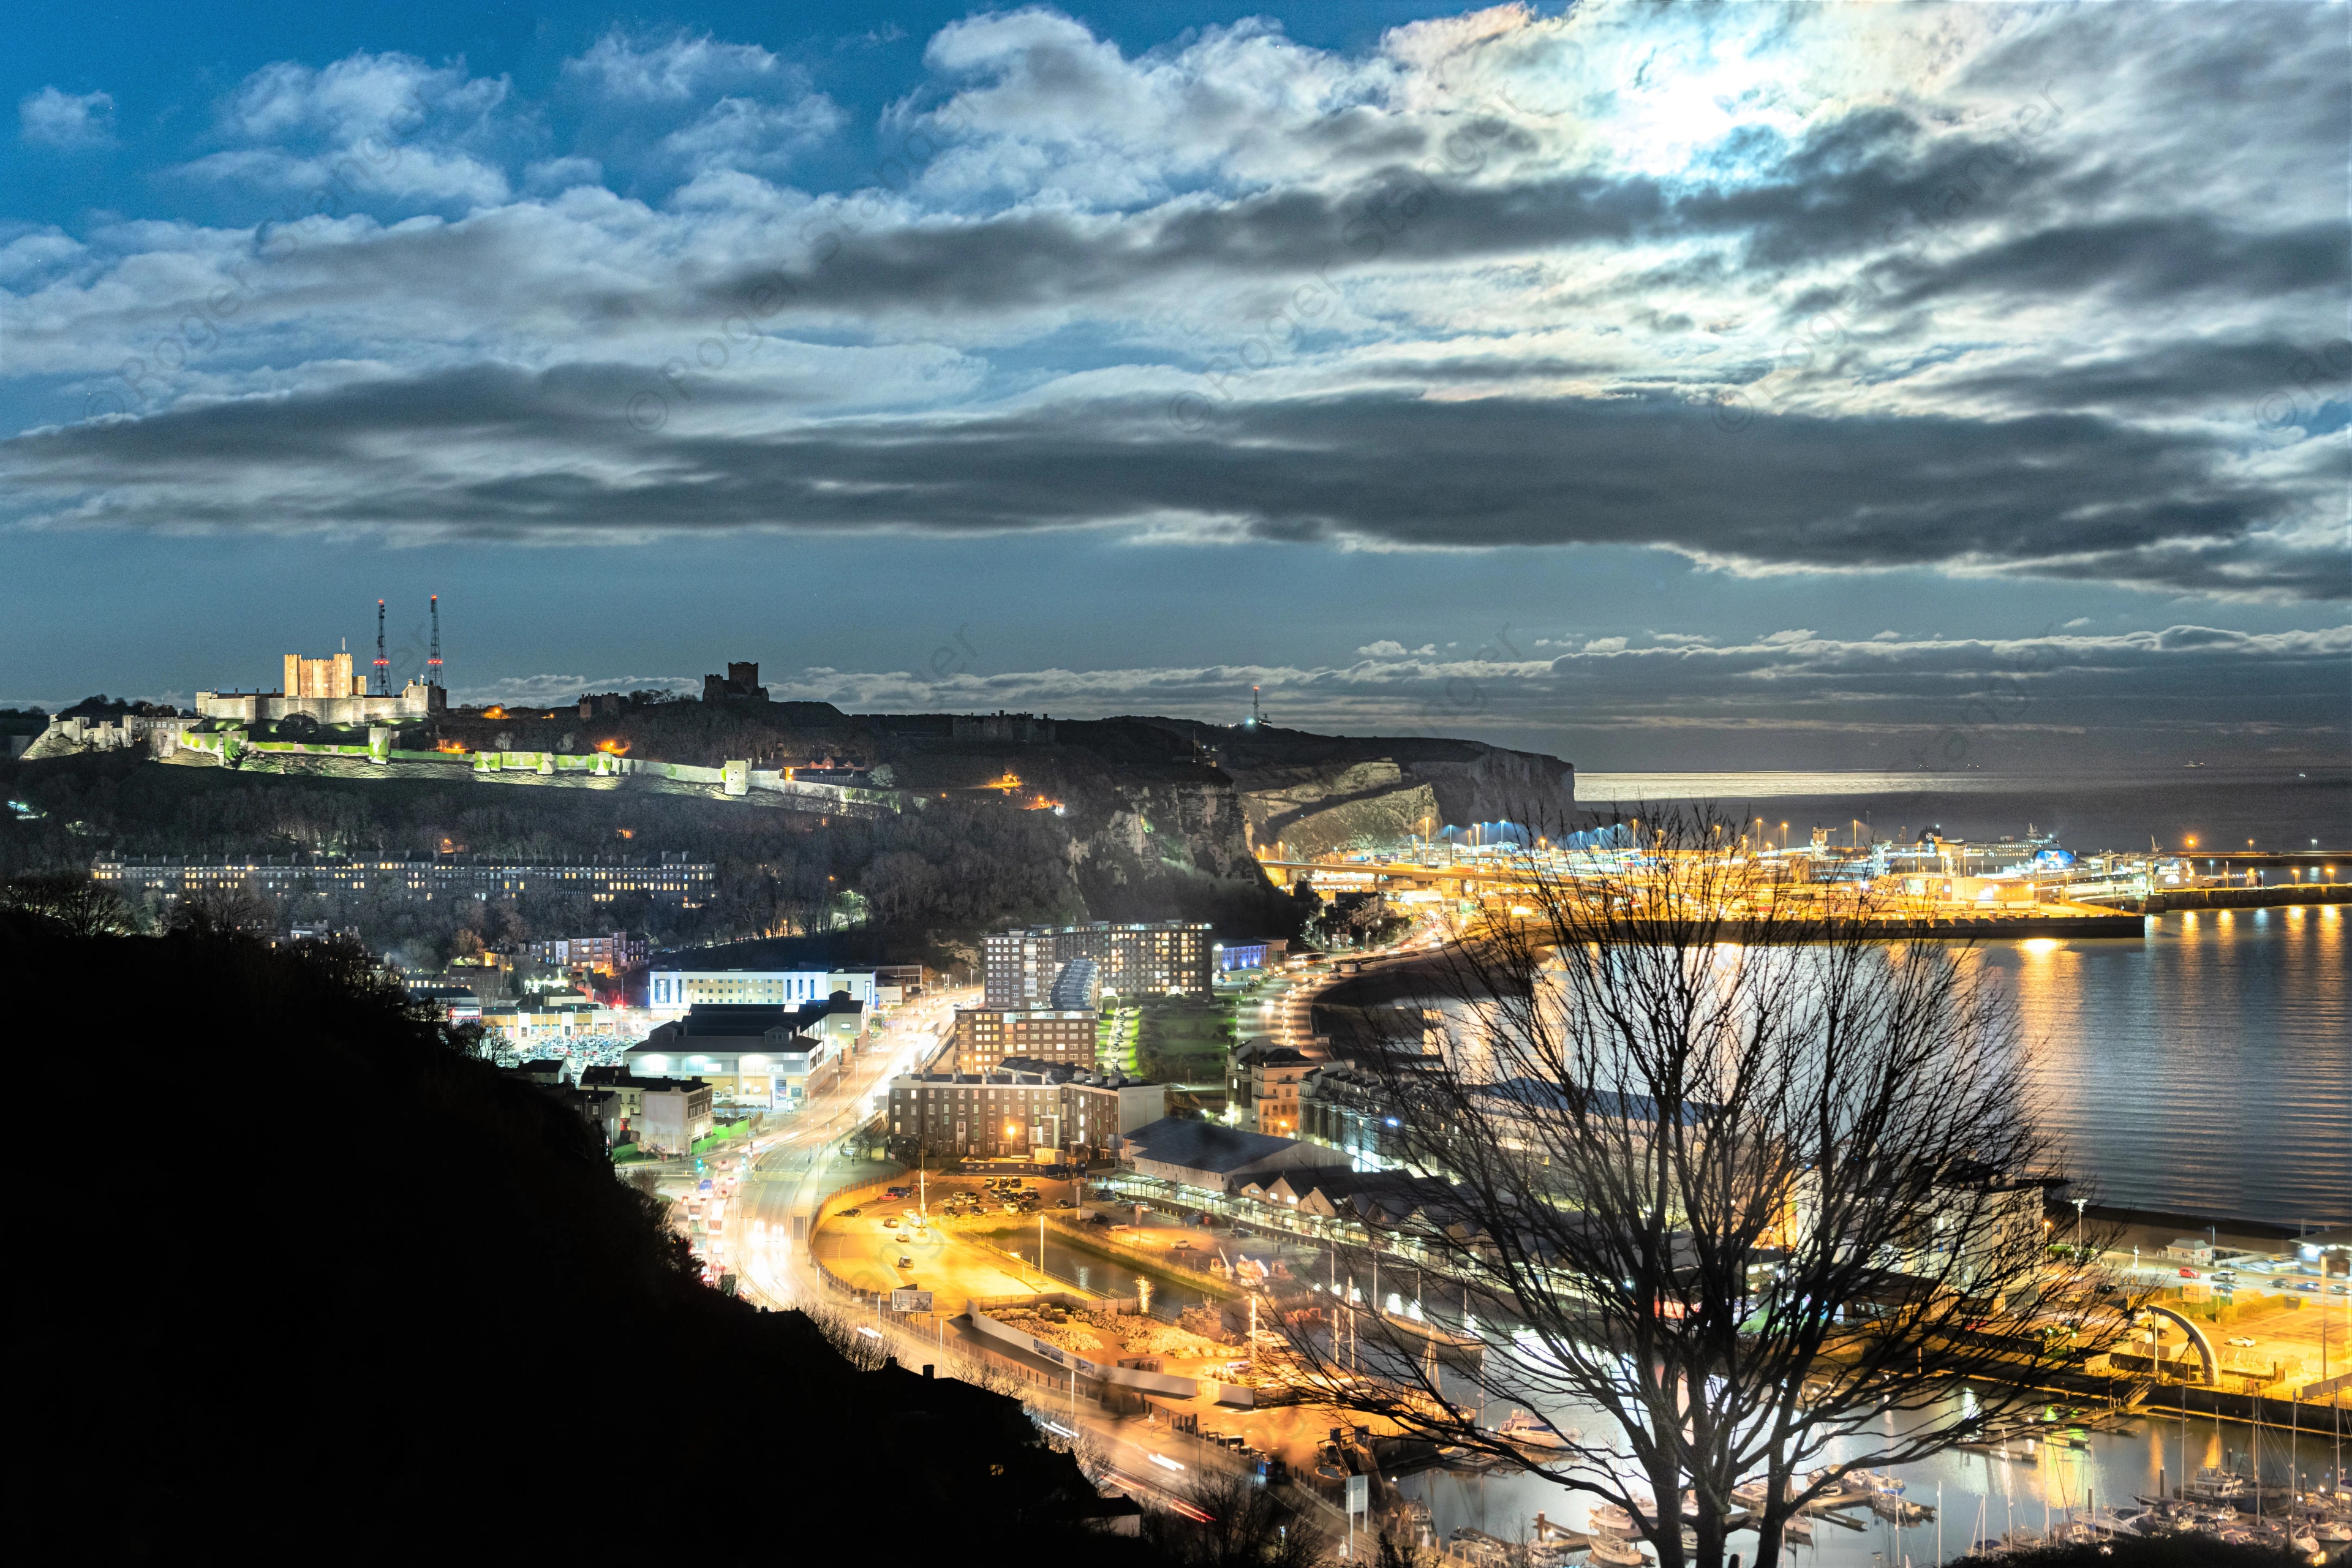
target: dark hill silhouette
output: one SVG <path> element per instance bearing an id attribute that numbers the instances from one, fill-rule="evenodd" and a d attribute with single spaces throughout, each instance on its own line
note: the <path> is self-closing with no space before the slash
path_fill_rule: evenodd
<path id="1" fill-rule="evenodd" d="M 271 949 L 243 938 L 185 931 L 157 938 L 69 937 L 43 918 L 0 909 L 0 973 L 10 995 L 61 1005 L 40 1046 L 103 1039 L 103 1050 L 38 1083 L 42 1110 L 19 1127 L 48 1158 L 20 1200 L 36 1234 L 16 1271 L 20 1494 L 85 1556 L 113 1560 L 478 1558 L 488 1551 L 697 1553 L 730 1545 L 830 1560 L 964 1560 L 975 1537 L 1104 1563 L 1158 1561 L 1145 1543 L 1075 1536 L 1066 1510 L 1091 1492 L 1067 1456 L 1049 1451 L 1013 1399 L 901 1370 L 856 1371 L 800 1313 L 764 1313 L 703 1286 L 645 1197 L 616 1180 L 595 1136 L 554 1098 L 462 1053 L 444 1031 L 418 1020 L 356 945 Z"/>

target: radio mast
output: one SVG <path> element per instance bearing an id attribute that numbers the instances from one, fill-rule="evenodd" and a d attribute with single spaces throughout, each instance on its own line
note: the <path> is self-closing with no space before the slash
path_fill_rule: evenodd
<path id="1" fill-rule="evenodd" d="M 437 594 L 431 597 L 431 634 L 430 649 L 427 663 L 427 684 L 433 686 L 442 686 L 443 662 L 438 627 Z"/>
<path id="2" fill-rule="evenodd" d="M 374 664 L 375 694 L 379 696 L 390 696 L 388 685 L 389 663 L 385 649 L 385 601 L 380 597 L 378 604 L 378 626 Z"/>

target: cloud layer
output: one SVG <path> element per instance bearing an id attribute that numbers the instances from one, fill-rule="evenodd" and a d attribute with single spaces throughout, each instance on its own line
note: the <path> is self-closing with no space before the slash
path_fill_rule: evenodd
<path id="1" fill-rule="evenodd" d="M 920 80 L 861 123 L 796 59 L 715 37 L 610 34 L 562 68 L 545 103 L 452 64 L 382 54 L 262 68 L 212 106 L 212 127 L 163 183 L 261 201 L 274 216 L 244 229 L 159 218 L 0 235 L 14 374 L 77 412 L 0 442 L 18 525 L 589 540 L 730 528 L 990 531 L 1086 529 L 1380 549 L 1511 550 L 1648 544 L 1741 574 L 1933 567 L 2280 601 L 2352 595 L 2343 522 L 2352 379 L 2345 164 L 2352 78 L 2339 6 L 2129 8 L 1655 7 L 1599 1 L 1556 18 L 1509 6 L 1398 28 L 1355 54 L 1304 47 L 1265 21 L 1203 29 L 1133 56 L 1051 9 L 972 16 L 928 40 Z M 19 105 L 23 138 L 62 151 L 105 140 L 111 99 L 49 88 Z"/>
<path id="2" fill-rule="evenodd" d="M 2174 765 L 2205 747 L 2239 761 L 2340 754 L 2350 741 L 2340 700 L 2352 625 L 2263 636 L 2188 625 L 2105 637 L 2053 632 L 2021 638 L 1823 638 L 1801 629 L 1722 647 L 1690 637 L 1610 639 L 1552 657 L 1504 633 L 1467 654 L 1407 653 L 1392 639 L 1370 646 L 1351 664 L 1313 667 L 1235 665 L 948 674 L 935 679 L 922 670 L 766 669 L 762 677 L 774 699 L 831 701 L 850 711 L 1024 710 L 1082 718 L 1128 713 L 1229 721 L 1255 687 L 1277 723 L 1315 731 L 1400 735 L 1505 731 L 1574 751 L 1563 738 L 1646 729 L 1745 732 L 1759 742 L 1816 735 L 1877 736 L 1886 763 L 1937 770 L 2019 749 L 2046 762 L 2073 739 L 2098 734 L 2123 751 L 2160 738 Z M 458 694 L 472 700 L 561 704 L 584 690 L 659 688 L 693 693 L 699 679 L 548 675 L 508 679 Z"/>

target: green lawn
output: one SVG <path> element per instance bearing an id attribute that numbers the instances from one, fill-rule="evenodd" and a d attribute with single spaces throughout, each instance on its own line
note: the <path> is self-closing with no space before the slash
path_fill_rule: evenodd
<path id="1" fill-rule="evenodd" d="M 1230 998 L 1163 997 L 1144 999 L 1139 1005 L 1140 1025 L 1136 1050 L 1141 1072 L 1166 1081 L 1222 1079 L 1234 1038 L 1234 1005 Z"/>

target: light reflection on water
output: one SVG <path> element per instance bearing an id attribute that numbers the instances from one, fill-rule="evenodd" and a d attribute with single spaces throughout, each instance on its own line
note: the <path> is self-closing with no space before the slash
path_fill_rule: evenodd
<path id="1" fill-rule="evenodd" d="M 2222 1216 L 2331 1226 L 2352 1221 L 2352 998 L 2347 998 L 2347 912 L 2340 905 L 2180 912 L 2150 922 L 2145 940 L 1987 942 L 1982 958 L 2010 979 L 2053 1125 L 2105 1202 Z"/>
<path id="2" fill-rule="evenodd" d="M 2352 1223 L 2352 1032 L 2347 910 L 2323 906 L 2170 914 L 2150 923 L 2141 941 L 2045 939 L 1982 943 L 1979 958 L 2010 981 L 2053 1124 L 2105 1202 L 2223 1216 L 2333 1225 Z M 1988 1534 L 2062 1517 L 2067 1508 L 2122 1506 L 2207 1464 L 2250 1470 L 2255 1435 L 2247 1426 L 2158 1415 L 2133 1436 L 2092 1434 L 2087 1449 L 2047 1449 L 2028 1465 L 1958 1450 L 1904 1470 L 1908 1500 L 1931 1503 L 1943 1485 L 1941 1556 L 1959 1555 L 1982 1521 Z M 1465 1524 L 1518 1541 L 1539 1511 L 1575 1529 L 1587 1519 L 1587 1500 L 1528 1474 L 1462 1476 L 1435 1471 L 1402 1481 L 1406 1494 L 1429 1500 L 1441 1537 Z M 1940 1544 L 1933 1523 L 1902 1531 L 1861 1512 L 1863 1531 L 1819 1521 L 1812 1546 L 1792 1548 L 1791 1563 L 1832 1568 L 1937 1560 Z M 2340 1463 L 2331 1441 L 2305 1433 L 2296 1452 L 2305 1482 L 2317 1482 Z M 2266 1479 L 2287 1480 L 2288 1433 L 2266 1430 L 2260 1438 Z M 1562 1410 L 1556 1419 L 1591 1433 L 1607 1428 L 1604 1416 Z M 1757 1542 L 1749 1534 L 1730 1546 L 1752 1562 Z"/>
<path id="3" fill-rule="evenodd" d="M 1801 1568 L 1856 1568 L 1909 1561 L 1923 1565 L 1960 1555 L 1981 1525 L 1986 1535 L 2063 1519 L 2068 1510 L 2135 1508 L 2135 1495 L 2149 1495 L 2207 1465 L 2252 1474 L 2255 1432 L 2246 1426 L 2158 1414 L 2130 1435 L 2093 1433 L 2085 1448 L 2038 1447 L 2030 1463 L 1958 1450 L 1896 1471 L 1906 1483 L 1906 1500 L 1936 1507 L 1941 1484 L 1940 1521 L 1898 1529 L 1862 1510 L 1846 1510 L 1861 1531 L 1817 1519 L 1811 1546 L 1790 1546 L 1786 1561 Z M 1530 1536 L 1536 1513 L 1575 1530 L 1586 1526 L 1590 1499 L 1528 1472 L 1465 1475 L 1434 1470 L 1399 1480 L 1403 1495 L 1428 1500 L 1440 1538 L 1465 1525 L 1513 1542 Z M 2333 1438 L 2265 1428 L 2260 1437 L 2264 1484 L 2287 1483 L 2291 1452 L 2305 1486 L 2323 1485 L 2339 1462 Z M 1612 1427 L 1602 1415 L 1563 1409 L 1554 1420 L 1591 1435 Z M 1746 1532 L 1732 1536 L 1727 1549 L 1754 1563 L 1758 1538 Z M 1861 1450 L 1832 1447 L 1830 1463 Z"/>
<path id="4" fill-rule="evenodd" d="M 2092 1201 L 2193 1215 L 2323 1227 L 2352 1224 L 2352 912 L 2341 905 L 2177 912 L 2148 922 L 2142 939 L 2032 938 L 1979 942 L 1971 959 L 1998 972 L 2015 1001 L 2032 1076 L 2049 1125 Z M 1425 999 L 1454 1019 L 1454 1046 L 1475 1067 L 1482 1036 L 1461 1004 L 1433 994 Z"/>

